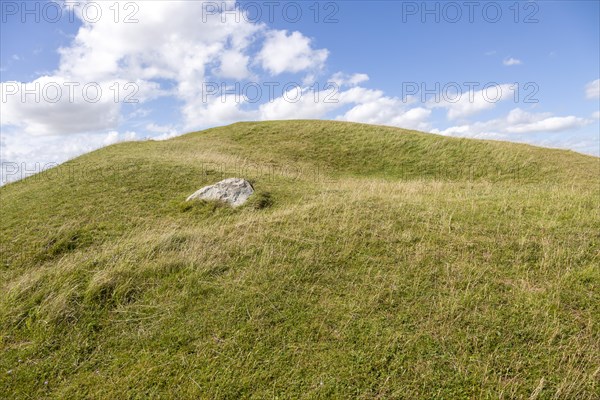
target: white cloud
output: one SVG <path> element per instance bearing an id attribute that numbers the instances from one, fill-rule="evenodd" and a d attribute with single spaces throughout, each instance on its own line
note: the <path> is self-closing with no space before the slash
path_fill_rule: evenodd
<path id="1" fill-rule="evenodd" d="M 526 133 L 549 132 L 561 132 L 580 128 L 591 123 L 590 120 L 573 116 L 558 117 L 554 116 L 550 113 L 530 113 L 517 108 L 510 111 L 506 119 L 506 123 L 504 129 L 507 133 Z"/>
<path id="2" fill-rule="evenodd" d="M 594 119 L 600 120 L 600 111 L 594 111 L 596 112 L 592 113 L 591 117 Z"/>
<path id="3" fill-rule="evenodd" d="M 133 141 L 137 140 L 137 136 L 136 132 L 128 131 L 122 134 L 116 131 L 112 131 L 107 133 L 103 141 L 103 145 L 110 145 L 126 141 Z"/>
<path id="4" fill-rule="evenodd" d="M 172 125 L 159 125 L 154 123 L 150 123 L 145 126 L 146 131 L 160 135 L 156 135 L 149 137 L 144 138 L 146 139 L 157 140 L 157 141 L 166 140 L 178 136 L 182 134 L 182 132 Z"/>
<path id="5" fill-rule="evenodd" d="M 295 119 L 315 119 L 322 118 L 331 112 L 341 107 L 344 103 L 340 103 L 339 93 L 332 90 L 312 91 L 307 87 L 302 88 L 292 88 L 271 102 L 267 102 L 259 107 L 259 119 L 264 120 Z"/>
<path id="6" fill-rule="evenodd" d="M 0 185 L 21 179 L 36 173 L 46 170 L 75 157 L 83 153 L 89 152 L 118 142 L 138 140 L 137 133 L 130 131 L 120 133 L 116 131 L 110 131 L 103 134 L 87 134 L 53 135 L 37 137 L 34 142 L 26 135 L 3 132 L 2 137 L 1 153 L 2 164 L 0 168 Z"/>
<path id="7" fill-rule="evenodd" d="M 593 121 L 573 116 L 557 117 L 549 113 L 530 113 L 518 108 L 512 110 L 504 117 L 481 122 L 453 126 L 443 130 L 435 129 L 430 132 L 450 136 L 457 136 L 479 138 L 497 138 L 507 139 L 513 134 L 551 133 L 568 131 L 578 129 L 591 123 Z"/>
<path id="8" fill-rule="evenodd" d="M 311 46 L 311 40 L 303 35 L 299 32 L 295 31 L 288 35 L 287 31 L 283 30 L 267 32 L 265 43 L 257 56 L 257 60 L 265 70 L 269 71 L 273 75 L 277 75 L 287 72 L 297 73 L 303 71 L 320 70 L 324 65 L 329 53 L 327 49 L 313 49 Z"/>
<path id="9" fill-rule="evenodd" d="M 127 115 L 127 119 L 133 119 L 142 118 L 146 117 L 151 114 L 152 110 L 151 110 L 147 108 L 139 107 L 141 108 L 137 108 L 132 112 Z"/>
<path id="10" fill-rule="evenodd" d="M 145 129 L 148 131 L 155 133 L 164 133 L 169 132 L 175 130 L 175 128 L 171 125 L 159 125 L 154 123 L 150 123 L 146 125 Z"/>
<path id="11" fill-rule="evenodd" d="M 250 73 L 248 69 L 249 58 L 250 57 L 237 50 L 229 50 L 222 53 L 220 60 L 220 67 L 214 72 L 219 76 L 225 78 L 230 78 L 240 80 L 244 79 L 250 76 Z"/>
<path id="12" fill-rule="evenodd" d="M 360 84 L 369 80 L 369 75 L 362 73 L 356 73 L 351 75 L 340 72 L 336 72 L 329 80 L 329 82 L 333 82 L 339 86 L 356 86 Z"/>
<path id="13" fill-rule="evenodd" d="M 411 129 L 425 130 L 429 129 L 430 125 L 427 121 L 431 114 L 431 110 L 421 107 L 412 108 L 407 110 L 405 105 L 399 98 L 381 97 L 373 101 L 365 102 L 354 107 L 336 119 L 341 120 L 374 124 L 394 126 Z"/>
<path id="14" fill-rule="evenodd" d="M 522 63 L 522 61 L 518 59 L 511 57 L 507 58 L 506 57 L 503 61 L 503 65 L 508 66 L 521 65 Z"/>
<path id="15" fill-rule="evenodd" d="M 13 128 L 8 140 L 3 140 L 3 151 L 8 159 L 49 160 L 64 160 L 86 151 L 123 140 L 134 140 L 140 136 L 130 132 L 116 133 L 122 121 L 149 117 L 150 111 L 145 102 L 164 96 L 172 97 L 181 104 L 182 121 L 163 126 L 145 121 L 140 123 L 142 134 L 153 133 L 155 139 L 166 139 L 186 131 L 243 120 L 272 119 L 325 118 L 429 130 L 432 108 L 445 108 L 449 119 L 458 120 L 495 107 L 496 103 L 509 98 L 514 94 L 508 85 L 463 94 L 458 102 L 429 103 L 419 106 L 385 95 L 383 91 L 367 89 L 359 85 L 369 79 L 368 75 L 338 72 L 329 79 L 339 85 L 339 92 L 333 93 L 328 89 L 314 92 L 311 87 L 314 77 L 324 70 L 329 53 L 327 49 L 318 49 L 312 40 L 301 33 L 270 29 L 265 25 L 252 23 L 228 13 L 224 20 L 219 14 L 205 15 L 202 2 L 179 2 L 155 1 L 137 3 L 140 9 L 136 15 L 140 22 L 132 24 L 114 23 L 113 18 L 102 18 L 96 23 L 83 22 L 70 45 L 59 49 L 60 61 L 56 69 L 26 85 L 75 82 L 81 85 L 97 81 L 104 93 L 99 102 L 71 101 L 65 96 L 55 103 L 33 101 L 31 96 L 22 101 L 19 95 L 12 96 L 1 107 L 1 125 Z M 295 94 L 290 92 L 271 102 L 256 106 L 243 99 L 214 97 L 204 98 L 203 83 L 212 78 L 243 80 L 254 76 L 258 66 L 272 75 L 299 73 L 305 75 L 300 101 L 289 101 Z M 587 124 L 587 120 L 573 116 L 557 117 L 547 114 L 532 114 L 514 110 L 506 118 L 473 124 L 464 124 L 442 131 L 451 134 L 509 135 L 545 131 L 554 132 L 568 130 Z M 139 89 L 134 97 L 141 103 L 125 117 L 121 115 L 123 99 L 128 93 L 122 86 L 133 81 Z M 587 98 L 598 98 L 598 79 L 586 86 Z M 97 2 L 103 9 L 103 15 L 113 15 L 110 2 Z M 116 83 L 121 86 L 118 101 L 114 101 L 111 87 Z M 520 64 L 520 60 L 509 58 L 506 65 Z M 2 92 L 15 82 L 2 82 Z M 235 2 L 231 0 L 225 3 L 231 7 Z M 26 134 L 37 135 L 33 140 Z M 71 134 L 68 138 L 58 135 Z"/>
<path id="16" fill-rule="evenodd" d="M 589 82 L 585 87 L 586 98 L 589 99 L 596 99 L 600 98 L 600 79 L 596 79 L 596 80 Z"/>
<path id="17" fill-rule="evenodd" d="M 112 144 L 124 141 L 138 140 L 138 135 L 134 132 L 128 131 L 121 133 L 114 131 L 110 131 L 103 134 L 89 134 L 53 135 L 42 136 L 33 141 L 27 136 L 14 133 L 3 133 L 2 138 L 2 161 L 24 163 L 28 165 L 51 163 L 60 163 L 84 153 Z"/>
<path id="18" fill-rule="evenodd" d="M 511 84 L 502 84 L 500 85 L 488 85 L 480 90 L 468 90 L 461 93 L 451 94 L 443 94 L 439 102 L 436 102 L 432 99 L 427 105 L 432 108 L 447 108 L 447 117 L 452 120 L 467 117 L 486 110 L 493 109 L 498 102 L 504 101 L 514 97 L 514 90 Z"/>
<path id="19" fill-rule="evenodd" d="M 0 108 L 2 128 L 2 160 L 23 162 L 62 162 L 78 155 L 119 141 L 140 139 L 133 132 L 117 133 L 116 130 L 121 122 L 148 116 L 150 111 L 142 106 L 144 102 L 162 96 L 173 96 L 182 102 L 183 123 L 186 127 L 222 124 L 245 115 L 230 104 L 202 104 L 202 86 L 209 70 L 223 77 L 238 79 L 248 76 L 247 67 L 249 60 L 243 53 L 253 41 L 265 31 L 263 24 L 254 24 L 229 14 L 224 23 L 219 14 L 209 15 L 204 23 L 202 2 L 178 2 L 158 1 L 137 3 L 139 10 L 135 17 L 141 22 L 131 24 L 115 23 L 111 17 L 101 19 L 95 23 L 81 21 L 82 25 L 69 45 L 58 50 L 60 61 L 55 70 L 31 82 L 2 82 L 2 95 L 16 86 L 19 92 L 8 96 Z M 20 93 L 23 88 L 42 87 L 46 84 L 63 86 L 62 96 L 56 102 L 36 100 L 33 95 L 21 98 Z M 133 81 L 138 89 L 134 97 L 141 103 L 126 117 L 121 115 L 122 103 L 130 92 L 123 86 Z M 84 85 L 96 82 L 101 86 L 102 94 L 98 102 L 92 103 L 82 98 L 81 89 Z M 146 131 L 159 134 L 155 139 L 164 139 L 178 135 L 178 130 L 151 124 Z M 113 16 L 112 3 L 96 2 L 96 6 L 102 7 L 102 15 Z M 76 82 L 75 97 L 71 100 L 66 82 Z M 120 89 L 116 102 L 112 88 L 116 83 Z M 160 85 L 167 81 L 175 89 L 165 90 Z M 74 10 L 79 13 L 85 1 Z"/>
<path id="20" fill-rule="evenodd" d="M 246 103 L 246 99 L 242 97 L 238 99 L 234 96 L 214 96 L 207 98 L 205 102 L 201 99 L 197 99 L 193 102 L 189 102 L 184 106 L 182 111 L 184 115 L 186 123 L 184 127 L 185 130 L 195 130 L 207 126 L 224 125 L 240 121 L 255 120 L 258 115 L 256 110 L 250 111 L 246 111 L 242 109 Z"/>
<path id="21" fill-rule="evenodd" d="M 549 117 L 540 120 L 509 127 L 505 130 L 509 133 L 524 133 L 547 132 L 559 132 L 571 129 L 576 129 L 589 123 L 589 121 L 584 119 L 573 116 L 567 116 L 565 117 Z"/>
<path id="22" fill-rule="evenodd" d="M 7 104 L 3 104 L 2 124 L 16 126 L 28 133 L 52 135 L 62 133 L 98 132 L 116 128 L 120 120 L 120 98 L 118 102 L 113 101 L 108 88 L 117 83 L 135 82 L 138 89 L 135 98 L 142 102 L 161 96 L 174 95 L 188 106 L 202 96 L 202 89 L 207 67 L 219 63 L 220 67 L 216 70 L 220 75 L 238 79 L 247 76 L 246 66 L 249 61 L 243 53 L 255 36 L 264 30 L 264 26 L 248 22 L 243 18 L 236 18 L 230 14 L 224 22 L 219 14 L 205 15 L 202 2 L 176 2 L 158 1 L 138 3 L 139 9 L 135 16 L 140 23 L 114 23 L 113 18 L 101 18 L 98 22 L 90 23 L 84 20 L 70 46 L 59 49 L 60 61 L 58 68 L 48 76 L 25 84 L 32 85 L 40 80 L 60 82 L 75 82 L 83 86 L 88 83 L 99 82 L 103 89 L 103 100 L 97 103 L 90 103 L 77 98 L 74 102 L 62 100 L 54 104 L 44 101 L 36 102 L 29 98 L 24 101 L 14 95 Z M 102 7 L 102 15 L 113 16 L 112 3 L 96 2 L 96 6 Z M 176 86 L 174 90 L 164 91 L 158 81 L 171 81 Z M 122 88 L 120 97 L 127 93 Z M 79 13 L 82 6 L 74 8 Z"/>
<path id="23" fill-rule="evenodd" d="M 145 130 L 149 132 L 156 134 L 145 138 L 146 139 L 156 140 L 158 141 L 167 140 L 185 133 L 180 131 L 179 129 L 172 125 L 159 125 L 154 123 L 146 124 Z"/>
<path id="24" fill-rule="evenodd" d="M 115 83 L 135 82 L 138 88 L 136 97 L 141 103 L 162 96 L 174 96 L 182 102 L 183 127 L 199 128 L 257 116 L 258 110 L 251 113 L 240 109 L 240 105 L 230 101 L 223 102 L 214 101 L 204 102 L 202 89 L 212 73 L 220 78 L 241 80 L 251 76 L 248 66 L 258 64 L 273 74 L 288 72 L 305 72 L 312 74 L 322 69 L 328 55 L 327 49 L 313 49 L 310 39 L 297 32 L 269 30 L 262 24 L 256 24 L 228 13 L 224 20 L 217 12 L 213 15 L 204 12 L 202 2 L 176 2 L 158 1 L 139 3 L 139 9 L 135 17 L 141 22 L 132 24 L 114 23 L 113 18 L 101 18 L 98 22 L 89 23 L 82 19 L 82 24 L 70 45 L 59 49 L 60 58 L 59 67 L 48 76 L 26 84 L 34 84 L 40 80 L 63 82 L 77 82 L 82 86 L 90 82 L 100 82 L 104 93 L 103 100 L 97 103 L 60 101 L 53 105 L 46 102 L 22 101 L 15 95 L 2 108 L 2 124 L 16 126 L 24 132 L 42 135 L 91 132 L 100 132 L 116 128 L 122 120 L 120 102 L 110 101 L 108 86 Z M 265 41 L 253 64 L 247 52 L 259 37 Z M 102 6 L 102 15 L 112 15 L 111 4 L 102 2 L 95 5 Z M 349 79 L 356 84 L 365 79 L 364 75 L 357 74 Z M 159 82 L 172 82 L 174 89 L 164 90 Z M 227 1 L 226 8 L 233 9 L 234 1 Z M 82 3 L 74 12 L 81 13 Z"/>
<path id="25" fill-rule="evenodd" d="M 336 91 L 332 89 L 315 92 L 308 87 L 302 88 L 300 93 L 294 89 L 272 102 L 261 105 L 260 110 L 260 119 L 264 120 L 281 119 L 318 119 L 329 115 L 346 106 L 350 105 L 351 109 L 333 118 L 338 120 L 395 126 L 424 130 L 429 129 L 430 125 L 427 121 L 432 111 L 424 107 L 409 108 L 400 98 L 384 96 L 383 92 L 355 86 L 347 90 L 340 90 Z"/>
<path id="26" fill-rule="evenodd" d="M 572 116 L 558 117 L 548 113 L 530 113 L 517 108 L 509 112 L 506 116 L 494 119 L 454 126 L 442 130 L 436 129 L 431 130 L 432 133 L 460 137 L 498 140 L 527 143 L 538 146 L 569 149 L 598 156 L 600 146 L 597 135 L 590 135 L 587 131 L 580 132 L 581 128 L 593 123 L 593 121 Z"/>
<path id="27" fill-rule="evenodd" d="M 149 138 L 150 140 L 161 141 L 168 140 L 175 137 L 179 136 L 183 133 L 180 133 L 176 131 L 169 131 L 171 132 L 167 132 L 160 135 Z"/>
<path id="28" fill-rule="evenodd" d="M 261 120 L 293 119 L 312 119 L 323 118 L 341 108 L 348 105 L 364 104 L 368 102 L 375 101 L 383 96 L 383 92 L 375 90 L 366 89 L 359 86 L 344 90 L 332 86 L 319 91 L 314 91 L 309 87 L 294 88 L 289 90 L 281 96 L 270 102 L 263 104 L 259 107 L 259 116 Z"/>
<path id="29" fill-rule="evenodd" d="M 84 91 L 82 84 L 77 87 L 72 86 L 62 77 L 43 76 L 30 83 L 10 82 L 2 82 L 1 89 L 3 96 L 0 117 L 3 125 L 10 125 L 20 128 L 24 133 L 34 135 L 55 135 L 76 133 L 93 132 L 116 128 L 119 122 L 120 114 L 120 103 L 113 100 L 115 92 L 111 92 L 110 87 L 113 83 L 109 82 L 99 83 L 97 87 L 90 87 Z M 71 97 L 71 87 L 73 91 Z"/>

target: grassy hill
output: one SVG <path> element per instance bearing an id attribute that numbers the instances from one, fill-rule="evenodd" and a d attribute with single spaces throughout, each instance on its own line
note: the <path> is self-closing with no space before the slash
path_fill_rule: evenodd
<path id="1" fill-rule="evenodd" d="M 40 174 L 0 188 L 0 398 L 107 398 L 359 398 L 493 398 L 598 399 L 600 395 L 600 159 L 571 152 L 507 143 L 450 138 L 393 128 L 327 121 L 286 121 L 237 124 L 182 136 L 168 141 L 121 143 L 90 153 Z M 258 192 L 247 205 L 235 210 L 215 203 L 184 203 L 186 197 L 199 188 L 228 177 L 248 178 Z"/>

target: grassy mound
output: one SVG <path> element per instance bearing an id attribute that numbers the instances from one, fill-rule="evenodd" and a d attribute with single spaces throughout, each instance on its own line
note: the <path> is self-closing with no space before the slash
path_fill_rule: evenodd
<path id="1" fill-rule="evenodd" d="M 0 229 L 0 392 L 11 398 L 407 398 L 562 398 L 595 399 L 600 396 L 600 264 L 599 159 L 575 153 L 508 143 L 449 138 L 392 128 L 327 121 L 239 123 L 168 140 L 124 143 L 98 150 L 38 175 L 0 188 L 1 216 Z M 236 209 L 210 202 L 184 203 L 186 197 L 201 187 L 231 176 L 249 179 L 257 191 L 248 204 Z"/>

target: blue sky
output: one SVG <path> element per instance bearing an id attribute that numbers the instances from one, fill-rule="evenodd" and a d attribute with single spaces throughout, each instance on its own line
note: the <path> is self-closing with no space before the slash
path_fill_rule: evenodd
<path id="1" fill-rule="evenodd" d="M 60 162 L 96 148 L 124 140 L 163 139 L 191 131 L 242 120 L 316 118 L 344 120 L 398 126 L 452 136 L 514 141 L 599 155 L 600 1 L 414 2 L 399 1 L 241 2 L 80 1 L 76 7 L 64 2 L 27 2 L 2 1 L 0 67 L 2 85 L 1 124 L 2 163 L 28 164 Z M 82 87 L 101 88 L 101 97 L 85 96 Z M 282 87 L 295 88 L 285 95 Z M 278 85 L 270 96 L 269 86 Z M 229 88 L 226 95 L 219 88 Z"/>

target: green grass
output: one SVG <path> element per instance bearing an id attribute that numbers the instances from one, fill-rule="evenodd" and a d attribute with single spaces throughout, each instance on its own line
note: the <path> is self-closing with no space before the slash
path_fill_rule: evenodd
<path id="1" fill-rule="evenodd" d="M 386 127 L 323 121 L 240 123 L 164 141 L 124 143 L 98 150 L 38 175 L 0 188 L 1 213 L 0 306 L 0 397 L 12 399 L 45 398 L 281 398 L 599 399 L 600 395 L 600 160 L 591 156 L 510 143 L 456 139 Z M 213 202 L 184 203 L 185 198 L 199 188 L 230 176 L 248 178 L 258 192 L 247 205 L 234 209 Z"/>

